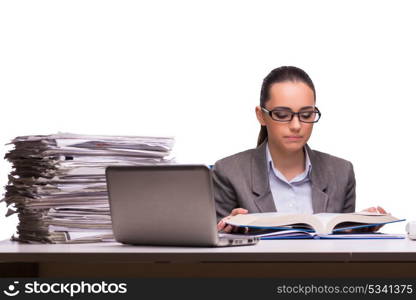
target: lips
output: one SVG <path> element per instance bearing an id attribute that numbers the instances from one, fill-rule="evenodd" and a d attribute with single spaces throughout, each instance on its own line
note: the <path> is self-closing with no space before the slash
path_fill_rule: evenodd
<path id="1" fill-rule="evenodd" d="M 297 141 L 302 139 L 302 136 L 285 136 L 284 138 L 290 141 Z"/>

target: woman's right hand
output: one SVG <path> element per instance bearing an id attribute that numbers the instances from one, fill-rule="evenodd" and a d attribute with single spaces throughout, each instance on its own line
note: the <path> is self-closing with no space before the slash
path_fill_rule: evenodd
<path id="1" fill-rule="evenodd" d="M 220 231 L 228 233 L 237 231 L 238 227 L 233 226 L 225 223 L 225 220 L 233 216 L 240 214 L 247 214 L 248 212 L 248 210 L 241 208 L 236 208 L 232 210 L 230 215 L 224 218 L 218 222 L 217 226 L 217 230 Z"/>

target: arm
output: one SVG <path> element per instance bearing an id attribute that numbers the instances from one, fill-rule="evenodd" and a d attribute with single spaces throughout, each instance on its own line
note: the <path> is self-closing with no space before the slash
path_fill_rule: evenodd
<path id="1" fill-rule="evenodd" d="M 348 180 L 344 202 L 344 207 L 342 212 L 344 213 L 353 212 L 355 211 L 356 193 L 356 183 L 354 171 L 353 166 L 350 162 L 349 164 L 350 168 L 348 174 Z"/>
<path id="2" fill-rule="evenodd" d="M 229 215 L 232 210 L 237 207 L 237 201 L 235 192 L 223 170 L 221 162 L 217 162 L 214 166 L 213 171 L 213 178 L 214 196 L 216 207 L 217 217 L 217 221 L 218 221 L 225 217 Z"/>
<path id="3" fill-rule="evenodd" d="M 220 231 L 229 233 L 232 232 L 239 232 L 240 229 L 236 227 L 230 225 L 226 225 L 224 221 L 227 217 L 233 216 L 239 214 L 245 214 L 249 212 L 243 208 L 238 208 L 237 196 L 235 191 L 233 187 L 224 171 L 226 169 L 220 161 L 216 163 L 213 169 L 213 177 L 214 195 L 216 207 L 217 217 L 217 230 Z M 245 231 L 240 233 L 247 232 L 248 228 Z"/>

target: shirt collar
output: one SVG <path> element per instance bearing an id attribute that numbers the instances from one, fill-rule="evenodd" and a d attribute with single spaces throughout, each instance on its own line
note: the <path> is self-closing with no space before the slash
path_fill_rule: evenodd
<path id="1" fill-rule="evenodd" d="M 292 181 L 300 181 L 306 178 L 310 178 L 311 168 L 312 170 L 312 164 L 311 164 L 307 149 L 304 146 L 305 160 L 305 171 L 299 175 L 295 177 Z M 274 166 L 269 148 L 268 144 L 267 142 L 266 149 L 266 157 L 268 169 L 269 173 L 271 168 L 273 172 L 278 178 L 283 179 L 279 177 L 283 177 L 283 176 Z"/>

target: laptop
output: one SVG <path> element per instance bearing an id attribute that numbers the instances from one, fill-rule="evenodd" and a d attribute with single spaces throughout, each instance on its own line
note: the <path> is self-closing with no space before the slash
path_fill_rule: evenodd
<path id="1" fill-rule="evenodd" d="M 216 224 L 217 223 L 211 171 L 206 165 L 150 165 L 145 166 L 111 166 L 106 168 L 106 175 L 112 222 L 115 239 L 119 242 L 127 244 L 146 245 L 199 246 L 231 246 L 256 244 L 260 238 L 245 235 L 223 234 L 218 234 Z"/>

